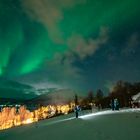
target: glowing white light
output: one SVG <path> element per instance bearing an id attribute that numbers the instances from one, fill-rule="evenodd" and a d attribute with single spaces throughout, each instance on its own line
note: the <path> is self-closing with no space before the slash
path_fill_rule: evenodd
<path id="1" fill-rule="evenodd" d="M 78 118 L 85 119 L 90 119 L 91 117 L 103 115 L 111 114 L 115 114 L 127 112 L 135 112 L 140 111 L 140 109 L 121 109 L 123 110 L 116 111 L 108 110 L 94 113 L 81 116 Z"/>
<path id="2" fill-rule="evenodd" d="M 31 119 L 26 119 L 28 120 L 24 121 L 24 124 L 29 124 L 33 122 L 33 120 Z"/>

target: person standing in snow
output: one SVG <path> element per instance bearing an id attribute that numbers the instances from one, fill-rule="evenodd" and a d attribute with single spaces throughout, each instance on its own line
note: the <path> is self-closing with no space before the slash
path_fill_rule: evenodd
<path id="1" fill-rule="evenodd" d="M 115 99 L 114 100 L 114 106 L 115 110 L 119 110 L 119 103 L 117 98 Z"/>
<path id="2" fill-rule="evenodd" d="M 100 111 L 102 109 L 102 105 L 100 103 L 98 106 L 98 111 Z"/>
<path id="3" fill-rule="evenodd" d="M 76 105 L 74 110 L 75 112 L 76 118 L 78 118 L 80 109 L 81 108 L 77 105 Z"/>
<path id="4" fill-rule="evenodd" d="M 114 110 L 114 100 L 112 98 L 110 105 L 113 112 Z"/>
<path id="5" fill-rule="evenodd" d="M 93 113 L 97 111 L 97 108 L 94 102 L 93 104 L 92 102 L 91 106 L 91 110 L 92 112 L 90 113 Z"/>

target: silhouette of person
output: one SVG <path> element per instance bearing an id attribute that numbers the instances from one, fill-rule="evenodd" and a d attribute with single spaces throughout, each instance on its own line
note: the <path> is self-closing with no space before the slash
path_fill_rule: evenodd
<path id="1" fill-rule="evenodd" d="M 75 107 L 75 111 L 74 109 L 76 117 L 77 119 L 79 115 L 80 108 L 77 104 Z"/>

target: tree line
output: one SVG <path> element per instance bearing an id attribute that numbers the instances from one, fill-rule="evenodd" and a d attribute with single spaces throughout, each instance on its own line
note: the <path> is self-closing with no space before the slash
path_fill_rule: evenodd
<path id="1" fill-rule="evenodd" d="M 140 92 L 140 82 L 134 83 L 127 82 L 123 81 L 118 81 L 113 87 L 112 91 L 109 92 L 107 96 L 105 96 L 103 91 L 100 89 L 99 89 L 95 92 L 92 91 L 92 90 L 87 93 L 87 96 L 81 99 L 80 100 L 76 94 L 75 97 L 75 104 L 79 104 L 80 105 L 86 109 L 90 108 L 91 106 L 91 104 L 95 104 L 97 106 L 101 105 L 103 109 L 104 108 L 109 108 L 110 106 L 111 99 L 112 100 L 116 98 L 118 99 L 120 106 L 121 107 L 131 107 L 132 97 L 134 95 L 135 95 Z"/>

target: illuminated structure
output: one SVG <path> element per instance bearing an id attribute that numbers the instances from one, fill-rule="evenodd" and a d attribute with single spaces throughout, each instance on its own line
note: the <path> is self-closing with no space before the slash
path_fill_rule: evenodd
<path id="1" fill-rule="evenodd" d="M 39 120 L 49 118 L 57 115 L 58 114 L 68 114 L 71 110 L 72 112 L 74 104 L 72 103 L 69 105 L 49 105 L 45 107 L 43 107 L 43 106 L 32 112 L 28 111 L 25 106 L 20 106 L 18 110 L 18 112 L 16 107 L 6 107 L 2 108 L 1 112 L 0 113 L 0 130 L 7 129 L 12 127 L 21 125 L 26 124 L 27 124 L 39 121 Z"/>

